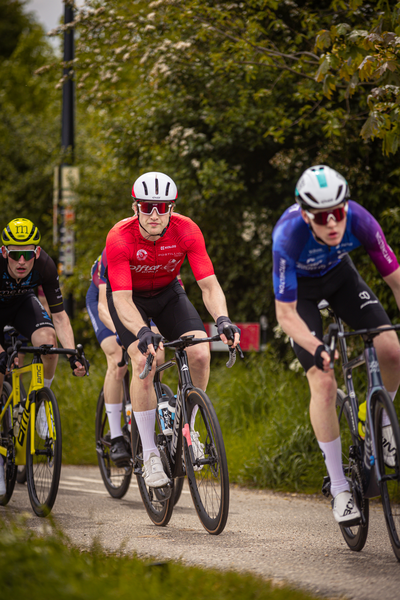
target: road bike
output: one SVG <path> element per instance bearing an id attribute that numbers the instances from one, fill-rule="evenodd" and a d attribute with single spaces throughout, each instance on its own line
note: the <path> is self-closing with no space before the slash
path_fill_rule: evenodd
<path id="1" fill-rule="evenodd" d="M 192 345 L 220 340 L 220 336 L 199 338 L 189 335 L 170 342 L 163 340 L 164 348 L 174 349 L 175 357 L 156 367 L 153 385 L 155 390 L 158 408 L 156 412 L 157 444 L 165 471 L 171 480 L 163 488 L 152 488 L 146 485 L 143 476 L 143 457 L 140 436 L 134 419 L 132 420 L 131 435 L 134 469 L 143 503 L 151 520 L 155 525 L 164 526 L 170 521 L 174 505 L 174 488 L 178 481 L 187 475 L 190 491 L 196 512 L 203 526 L 209 534 L 218 535 L 224 530 L 227 521 L 229 509 L 229 479 L 227 462 L 222 433 L 214 407 L 205 392 L 193 385 L 190 373 L 186 348 Z M 173 394 L 160 380 L 160 375 L 164 370 L 176 366 L 179 378 L 172 434 L 164 434 L 159 407 L 168 399 L 173 399 Z M 149 355 L 140 378 L 145 378 L 151 369 L 154 356 Z M 230 354 L 227 366 L 232 367 L 236 358 L 236 349 L 229 347 Z M 237 346 L 238 353 L 243 358 L 242 350 Z M 194 439 L 196 450 L 192 447 Z"/>
<path id="2" fill-rule="evenodd" d="M 330 324 L 328 333 L 324 338 L 324 342 L 329 346 L 332 369 L 336 344 L 338 340 L 342 358 L 342 367 L 347 394 L 338 388 L 336 404 L 342 439 L 342 457 L 344 470 L 362 517 L 358 521 L 340 525 L 341 532 L 349 548 L 354 551 L 362 551 L 367 538 L 369 522 L 369 499 L 381 496 L 387 530 L 395 556 L 400 562 L 400 463 L 399 459 L 400 437 L 400 428 L 394 404 L 383 385 L 379 364 L 373 342 L 374 338 L 382 332 L 382 328 L 363 329 L 351 332 L 344 331 L 342 322 L 324 300 L 319 306 L 320 310 L 326 307 L 336 322 Z M 355 391 L 352 371 L 365 363 L 367 375 L 366 414 L 365 422 L 359 423 L 359 400 Z M 352 360 L 348 359 L 346 338 L 360 336 L 364 344 L 364 352 Z M 395 448 L 391 447 L 386 433 L 387 418 L 392 428 Z M 330 493 L 330 484 L 329 477 L 324 478 L 323 492 L 327 497 Z M 390 460 L 384 456 L 384 444 L 394 453 Z M 386 326 L 384 330 L 400 330 L 400 325 Z"/>
<path id="3" fill-rule="evenodd" d="M 31 506 L 36 515 L 44 517 L 50 513 L 57 496 L 61 469 L 62 449 L 62 441 L 61 422 L 58 404 L 53 391 L 44 386 L 44 370 L 41 356 L 51 354 L 76 355 L 80 362 L 84 364 L 88 374 L 89 366 L 84 355 L 82 346 L 78 345 L 76 349 L 56 348 L 49 344 L 37 347 L 23 346 L 21 341 L 17 339 L 18 332 L 11 333 L 12 342 L 7 351 L 8 355 L 7 369 L 11 371 L 12 385 L 4 381 L 0 401 L 0 453 L 3 457 L 6 493 L 0 497 L 0 505 L 5 506 L 10 501 L 15 485 L 18 465 L 26 465 L 27 486 Z M 26 366 L 11 368 L 18 353 L 33 353 L 32 363 Z M 21 377 L 25 374 L 31 374 L 28 392 L 25 398 L 21 395 Z"/>
<path id="4" fill-rule="evenodd" d="M 123 498 L 127 492 L 130 486 L 133 469 L 133 457 L 128 464 L 120 465 L 115 464 L 111 458 L 110 454 L 111 446 L 111 438 L 104 400 L 104 391 L 102 387 L 99 395 L 97 403 L 95 423 L 95 433 L 97 457 L 101 476 L 105 486 L 111 497 L 118 499 Z M 128 369 L 122 381 L 123 389 L 121 421 L 121 428 L 127 450 L 131 453 L 131 421 L 133 415 L 130 394 L 130 377 Z M 178 502 L 182 491 L 183 483 L 183 479 L 180 479 L 174 489 L 174 505 Z M 129 360 L 128 354 L 124 348 L 122 351 L 122 358 L 118 365 L 120 367 L 127 365 Z M 173 395 L 172 390 L 164 384 L 162 384 L 163 392 L 167 395 Z"/>

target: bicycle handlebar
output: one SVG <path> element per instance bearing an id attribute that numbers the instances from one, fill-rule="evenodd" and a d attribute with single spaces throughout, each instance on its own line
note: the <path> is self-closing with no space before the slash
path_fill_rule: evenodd
<path id="1" fill-rule="evenodd" d="M 330 368 L 333 369 L 334 356 L 335 352 L 337 339 L 342 338 L 353 337 L 359 335 L 362 337 L 370 337 L 371 339 L 384 332 L 389 330 L 400 330 L 400 325 L 393 325 L 380 328 L 362 329 L 350 332 L 340 331 L 337 323 L 331 323 L 329 326 L 328 333 L 323 336 L 323 342 L 327 347 L 327 351 L 330 355 Z"/>
<path id="2" fill-rule="evenodd" d="M 195 338 L 193 334 L 189 336 L 184 336 L 174 341 L 170 342 L 164 341 L 164 337 L 162 340 L 164 347 L 169 347 L 178 349 L 182 349 L 192 345 L 195 345 L 206 342 L 220 341 L 220 335 L 216 335 L 211 337 L 201 338 Z M 229 354 L 229 358 L 226 365 L 229 369 L 235 364 L 236 358 L 236 350 L 238 350 L 240 358 L 244 360 L 244 356 L 239 344 L 234 348 L 228 346 Z M 139 376 L 140 380 L 146 378 L 150 371 L 154 360 L 154 355 L 148 354 L 146 361 L 145 366 L 142 372 Z"/>
<path id="3" fill-rule="evenodd" d="M 89 363 L 84 355 L 83 346 L 78 343 L 76 349 L 60 348 L 53 347 L 51 344 L 44 344 L 38 347 L 28 346 L 23 346 L 21 340 L 16 340 L 15 344 L 7 349 L 7 352 L 9 356 L 7 363 L 8 370 L 10 370 L 15 358 L 18 356 L 18 353 L 32 353 L 35 355 L 60 354 L 69 355 L 75 355 L 83 364 L 86 370 L 86 374 L 89 375 Z"/>

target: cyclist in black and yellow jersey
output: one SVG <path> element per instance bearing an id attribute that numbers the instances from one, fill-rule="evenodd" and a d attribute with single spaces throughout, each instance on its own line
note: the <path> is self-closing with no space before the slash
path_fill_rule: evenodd
<path id="1" fill-rule="evenodd" d="M 8 223 L 1 235 L 2 246 L 0 260 L 0 391 L 2 387 L 6 367 L 7 357 L 4 347 L 3 330 L 5 325 L 11 325 L 36 346 L 43 344 L 57 345 L 57 337 L 63 347 L 75 348 L 75 342 L 70 320 L 64 309 L 57 270 L 53 260 L 49 256 L 39 245 L 41 237 L 38 229 L 29 219 L 17 218 Z M 44 386 L 50 387 L 54 376 L 58 357 L 57 355 L 45 355 L 42 357 L 44 366 Z M 86 372 L 85 367 L 72 356 L 68 358 L 75 376 L 84 376 Z M 51 318 L 33 291 L 41 285 L 51 313 Z M 3 472 L 2 464 L 0 464 L 0 495 L 2 486 Z"/>

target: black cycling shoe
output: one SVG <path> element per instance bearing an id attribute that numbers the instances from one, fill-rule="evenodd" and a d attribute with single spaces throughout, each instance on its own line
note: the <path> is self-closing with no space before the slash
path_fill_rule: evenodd
<path id="1" fill-rule="evenodd" d="M 128 466 L 130 463 L 131 456 L 126 448 L 122 437 L 118 437 L 111 440 L 110 458 L 116 465 L 120 467 L 124 466 Z"/>

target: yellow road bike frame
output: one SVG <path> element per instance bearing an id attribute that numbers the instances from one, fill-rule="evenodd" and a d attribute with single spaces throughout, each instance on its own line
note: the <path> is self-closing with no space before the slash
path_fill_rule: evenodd
<path id="1" fill-rule="evenodd" d="M 35 446 L 34 442 L 36 405 L 36 392 L 43 388 L 44 380 L 44 374 L 43 363 L 39 362 L 35 362 L 27 366 L 19 368 L 15 368 L 12 372 L 12 391 L 0 415 L 0 423 L 12 401 L 13 408 L 19 405 L 21 400 L 20 383 L 20 378 L 23 374 L 28 373 L 32 375 L 27 398 L 21 420 L 17 439 L 14 436 L 15 458 L 15 465 L 26 465 L 26 459 L 27 430 L 30 419 L 31 435 L 31 446 L 30 450 L 31 454 L 35 454 Z M 51 414 L 51 405 L 47 401 L 45 404 L 46 418 L 49 431 L 49 437 L 55 439 L 55 430 L 53 430 L 53 417 Z M 7 457 L 7 448 L 0 446 L 0 454 Z"/>

